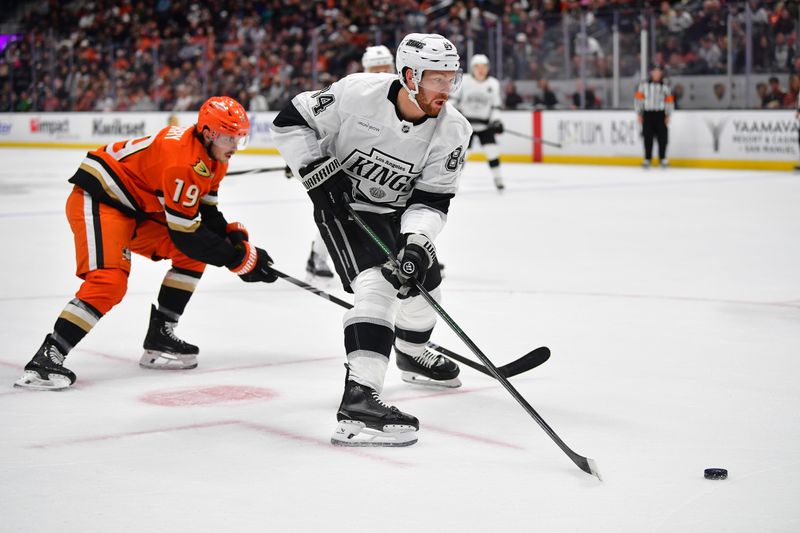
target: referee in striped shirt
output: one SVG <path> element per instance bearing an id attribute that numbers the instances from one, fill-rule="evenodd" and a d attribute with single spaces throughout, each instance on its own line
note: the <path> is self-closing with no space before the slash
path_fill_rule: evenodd
<path id="1" fill-rule="evenodd" d="M 644 140 L 645 157 L 643 168 L 649 168 L 651 164 L 654 137 L 658 142 L 660 166 L 665 169 L 668 164 L 666 153 L 668 141 L 668 127 L 671 113 L 674 109 L 674 99 L 669 86 L 663 81 L 663 72 L 659 66 L 654 66 L 651 71 L 649 79 L 640 84 L 635 96 L 635 107 L 639 122 L 642 126 L 642 132 Z"/>

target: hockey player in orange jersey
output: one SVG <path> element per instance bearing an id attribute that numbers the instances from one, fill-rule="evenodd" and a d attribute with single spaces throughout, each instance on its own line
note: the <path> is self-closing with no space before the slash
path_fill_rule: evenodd
<path id="1" fill-rule="evenodd" d="M 89 152 L 70 181 L 75 185 L 66 204 L 67 217 L 74 236 L 78 276 L 84 280 L 76 295 L 63 310 L 16 385 L 23 388 L 53 390 L 67 388 L 76 381 L 75 374 L 63 366 L 65 356 L 125 294 L 131 265 L 131 251 L 155 260 L 170 259 L 172 264 L 162 283 L 158 298 L 158 308 L 152 306 L 149 326 L 140 363 L 141 367 L 161 369 L 189 369 L 197 366 L 198 347 L 177 338 L 174 329 L 200 279 L 207 264 L 226 267 L 247 282 L 274 282 L 277 277 L 270 267 L 272 260 L 264 250 L 249 244 L 247 231 L 241 223 L 228 223 L 217 207 L 217 193 L 231 157 L 249 139 L 249 118 L 240 104 L 230 97 L 212 97 L 201 106 L 197 124 L 188 128 L 170 126 L 151 136 L 114 143 Z"/>

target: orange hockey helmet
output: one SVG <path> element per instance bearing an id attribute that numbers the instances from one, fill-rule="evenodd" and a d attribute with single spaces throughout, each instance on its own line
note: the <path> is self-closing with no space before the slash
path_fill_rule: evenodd
<path id="1" fill-rule="evenodd" d="M 249 119 L 243 107 L 235 99 L 225 96 L 214 96 L 204 102 L 199 111 L 197 127 L 201 133 L 206 127 L 211 134 L 212 141 L 220 144 L 233 146 L 242 149 L 246 146 L 249 139 L 250 125 Z"/>

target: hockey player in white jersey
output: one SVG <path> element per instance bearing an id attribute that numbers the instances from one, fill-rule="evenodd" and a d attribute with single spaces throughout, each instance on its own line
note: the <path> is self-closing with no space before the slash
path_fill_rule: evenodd
<path id="1" fill-rule="evenodd" d="M 337 415 L 339 424 L 332 438 L 333 444 L 352 446 L 405 446 L 417 442 L 418 419 L 384 403 L 380 397 L 393 343 L 397 364 L 408 381 L 459 387 L 457 364 L 425 349 L 436 321 L 435 312 L 414 289 L 417 279 L 436 299 L 440 299 L 440 275 L 434 241 L 445 224 L 451 199 L 455 196 L 471 131 L 468 121 L 448 102 L 449 95 L 459 87 L 461 76 L 459 56 L 452 42 L 439 35 L 414 33 L 403 38 L 396 52 L 396 74 L 352 74 L 322 90 L 298 94 L 279 114 L 273 123 L 273 141 L 304 185 L 314 205 L 314 217 L 345 289 L 354 294 L 354 307 L 344 315 L 344 342 L 347 358 L 344 393 Z M 403 268 L 398 269 L 348 215 L 349 204 L 398 256 Z"/>
<path id="2" fill-rule="evenodd" d="M 365 73 L 394 73 L 395 69 L 394 64 L 394 58 L 389 49 L 385 45 L 368 46 L 362 57 L 362 67 Z"/>
<path id="3" fill-rule="evenodd" d="M 503 125 L 498 116 L 498 111 L 502 107 L 500 83 L 497 79 L 489 75 L 490 66 L 488 56 L 481 54 L 475 54 L 470 61 L 470 74 L 465 75 L 460 91 L 454 98 L 455 104 L 472 125 L 474 132 L 470 140 L 471 147 L 476 136 L 486 154 L 496 188 L 501 191 L 505 188 L 500 171 L 499 150 L 494 135 L 503 133 Z"/>
<path id="4" fill-rule="evenodd" d="M 362 65 L 364 72 L 371 73 L 390 73 L 394 72 L 394 59 L 388 47 L 381 45 L 367 47 L 362 57 Z M 312 276 L 324 277 L 329 278 L 334 276 L 328 264 L 329 253 L 321 236 L 318 231 L 316 236 L 312 242 L 311 252 L 306 264 L 306 271 Z"/>

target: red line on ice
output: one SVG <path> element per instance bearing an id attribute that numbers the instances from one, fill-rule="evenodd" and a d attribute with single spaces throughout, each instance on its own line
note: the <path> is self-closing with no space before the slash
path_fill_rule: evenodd
<path id="1" fill-rule="evenodd" d="M 293 440 L 316 445 L 332 451 L 346 453 L 363 457 L 385 463 L 403 467 L 414 466 L 414 464 L 389 458 L 381 455 L 374 455 L 367 452 L 365 448 L 353 447 L 335 446 L 326 441 L 316 439 L 302 435 L 293 433 L 277 428 L 250 422 L 240 422 L 246 427 L 270 434 Z"/>
<path id="2" fill-rule="evenodd" d="M 484 390 L 498 388 L 494 385 L 472 388 L 444 389 L 439 391 L 406 396 L 392 397 L 385 398 L 386 401 L 394 402 L 414 400 L 447 396 L 467 394 Z"/>
<path id="3" fill-rule="evenodd" d="M 324 361 L 335 359 L 345 359 L 341 356 L 324 357 L 293 360 L 269 363 L 265 363 L 232 367 L 194 371 L 190 372 L 193 374 L 206 374 L 210 373 L 223 372 L 261 368 L 299 364 Z"/>
<path id="4" fill-rule="evenodd" d="M 131 437 L 162 433 L 167 433 L 180 431 L 210 428 L 229 425 L 236 425 L 270 435 L 315 445 L 336 453 L 345 453 L 396 466 L 406 467 L 415 466 L 414 463 L 398 460 L 383 456 L 370 453 L 365 448 L 357 448 L 334 446 L 328 442 L 280 429 L 252 422 L 237 420 L 222 421 L 203 423 L 147 430 L 101 435 L 57 441 L 47 443 L 33 444 L 27 447 L 38 449 L 47 449 L 76 444 L 116 440 Z"/>
<path id="5" fill-rule="evenodd" d="M 442 428 L 433 427 L 426 423 L 421 428 L 423 431 L 428 430 L 456 437 L 496 446 L 523 450 L 524 448 L 512 443 L 500 441 L 479 435 L 449 430 Z M 394 397 L 385 399 L 392 403 L 402 401 L 406 401 L 471 393 L 489 389 L 497 389 L 495 385 L 466 389 L 464 388 L 444 390 L 425 394 L 401 397 Z"/>
<path id="6" fill-rule="evenodd" d="M 526 449 L 523 447 L 512 443 L 501 441 L 478 435 L 461 432 L 438 427 L 434 427 L 426 423 L 422 428 L 423 430 L 436 432 L 451 436 L 465 439 L 501 447 L 522 450 Z"/>
<path id="7" fill-rule="evenodd" d="M 90 349 L 80 348 L 76 348 L 75 352 L 81 352 L 101 357 L 107 359 L 126 363 L 127 364 L 134 363 L 135 359 L 119 356 L 112 355 L 108 353 L 100 351 Z"/>
<path id="8" fill-rule="evenodd" d="M 90 437 L 85 437 L 30 445 L 29 448 L 45 449 L 75 444 L 114 440 L 130 437 L 161 433 L 208 428 L 226 425 L 234 425 L 240 422 L 233 420 L 194 424 L 182 426 L 176 426 L 164 428 L 126 432 L 114 434 L 98 435 Z"/>

